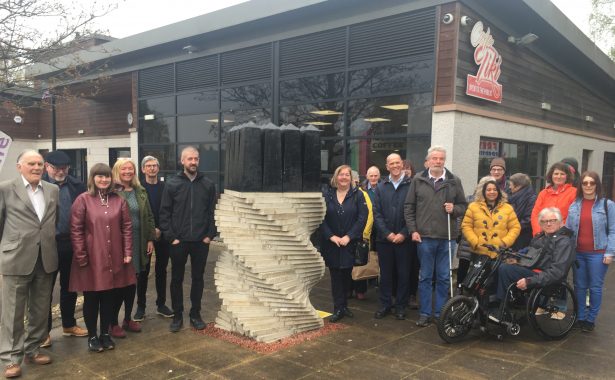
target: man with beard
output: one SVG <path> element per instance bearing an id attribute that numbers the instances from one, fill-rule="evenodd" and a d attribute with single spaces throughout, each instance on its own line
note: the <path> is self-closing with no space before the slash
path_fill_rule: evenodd
<path id="1" fill-rule="evenodd" d="M 209 244 L 216 234 L 216 228 L 214 222 L 214 214 L 216 199 L 215 185 L 202 174 L 198 172 L 199 158 L 198 149 L 188 146 L 181 151 L 181 163 L 184 169 L 168 181 L 163 192 L 160 210 L 160 229 L 165 239 L 171 243 L 170 254 L 172 267 L 171 274 L 171 299 L 174 316 L 169 328 L 171 332 L 177 332 L 183 327 L 183 281 L 187 257 L 191 257 L 192 282 L 190 296 L 191 301 L 190 324 L 199 331 L 205 328 L 205 324 L 200 315 L 202 297 L 204 285 L 204 272 L 209 249 Z"/>
<path id="2" fill-rule="evenodd" d="M 85 185 L 76 178 L 68 174 L 70 169 L 71 159 L 64 151 L 58 150 L 46 154 L 45 171 L 41 179 L 59 186 L 59 197 L 58 218 L 56 226 L 56 239 L 58 255 L 58 271 L 53 274 L 52 291 L 59 271 L 60 279 L 60 308 L 64 336 L 88 337 L 88 331 L 76 324 L 75 312 L 77 293 L 68 291 L 73 251 L 70 236 L 70 225 L 71 207 L 77 196 L 86 191 Z M 40 347 L 51 347 L 51 339 L 49 334 L 46 339 Z M 48 321 L 48 330 L 50 333 L 52 326 L 52 317 L 50 309 Z"/>

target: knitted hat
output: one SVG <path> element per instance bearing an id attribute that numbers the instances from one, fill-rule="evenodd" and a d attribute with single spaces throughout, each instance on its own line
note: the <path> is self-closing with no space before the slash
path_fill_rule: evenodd
<path id="1" fill-rule="evenodd" d="M 578 174 L 578 162 L 575 158 L 569 157 L 562 159 L 561 162 L 566 164 L 567 165 L 572 168 L 572 174 Z"/>
<path id="2" fill-rule="evenodd" d="M 506 164 L 504 159 L 499 157 L 493 158 L 490 164 L 490 169 L 496 166 L 502 167 L 504 170 L 505 172 L 506 168 Z"/>

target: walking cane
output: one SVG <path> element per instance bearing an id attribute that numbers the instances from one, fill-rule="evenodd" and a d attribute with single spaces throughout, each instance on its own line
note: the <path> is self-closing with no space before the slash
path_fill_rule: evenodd
<path id="1" fill-rule="evenodd" d="M 451 236 L 451 214 L 447 212 L 448 226 L 448 242 L 449 264 L 449 275 L 450 291 L 450 295 L 451 299 L 454 296 L 453 291 L 453 279 L 452 258 Z"/>

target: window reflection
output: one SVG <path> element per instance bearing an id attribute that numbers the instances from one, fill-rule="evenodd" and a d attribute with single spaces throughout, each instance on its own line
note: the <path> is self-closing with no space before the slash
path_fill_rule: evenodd
<path id="1" fill-rule="evenodd" d="M 220 132 L 218 114 L 213 114 L 194 115 L 186 116 L 178 116 L 177 120 L 178 142 L 217 142 Z"/>
<path id="2" fill-rule="evenodd" d="M 150 155 L 155 157 L 159 160 L 161 172 L 171 173 L 175 172 L 177 168 L 176 159 L 175 144 L 171 145 L 141 145 L 141 157 L 144 157 Z"/>
<path id="3" fill-rule="evenodd" d="M 405 134 L 409 131 L 408 124 L 408 115 L 410 107 L 408 95 L 382 98 L 360 99 L 349 101 L 349 132 L 350 136 L 365 136 L 378 135 Z"/>
<path id="4" fill-rule="evenodd" d="M 270 83 L 265 83 L 261 84 L 256 84 L 224 89 L 221 91 L 221 105 L 223 110 L 263 107 L 267 106 L 271 104 L 272 89 Z"/>
<path id="5" fill-rule="evenodd" d="M 169 97 L 165 97 L 155 98 L 144 100 L 139 101 L 138 108 L 139 106 L 139 117 L 143 117 L 146 115 L 155 115 L 156 118 L 164 116 L 173 115 L 175 114 L 175 99 L 174 95 Z"/>
<path id="6" fill-rule="evenodd" d="M 310 102 L 325 99 L 334 99 L 343 97 L 344 85 L 344 73 L 335 73 L 333 74 L 328 74 L 280 81 L 280 103 L 287 103 Z"/>
<path id="7" fill-rule="evenodd" d="M 162 143 L 175 142 L 175 117 L 167 117 L 165 118 L 157 118 L 153 120 L 140 120 L 141 129 L 142 143 Z"/>
<path id="8" fill-rule="evenodd" d="M 327 181 L 326 178 L 330 178 L 336 168 L 341 165 L 345 164 L 344 153 L 344 144 L 343 140 L 321 140 L 321 171 L 324 176 L 325 174 L 324 180 Z"/>
<path id="9" fill-rule="evenodd" d="M 343 124 L 344 102 L 322 102 L 324 103 L 304 104 L 285 107 L 280 107 L 280 124 L 292 124 L 299 127 L 311 124 L 323 131 L 322 137 L 342 136 L 343 128 Z"/>
<path id="10" fill-rule="evenodd" d="M 215 111 L 219 110 L 218 101 L 218 90 L 212 90 L 210 91 L 204 91 L 195 93 L 178 95 L 177 98 L 177 102 L 178 114 L 198 114 Z"/>
<path id="11" fill-rule="evenodd" d="M 362 96 L 370 96 L 394 93 L 399 92 L 407 93 L 432 91 L 433 87 L 433 76 L 434 78 L 433 63 L 431 60 L 427 60 L 417 62 L 395 65 L 375 67 L 353 71 L 349 72 L 349 96 L 353 97 Z"/>
<path id="12" fill-rule="evenodd" d="M 222 141 L 225 141 L 226 133 L 234 126 L 243 124 L 251 121 L 257 125 L 263 125 L 271 122 L 271 109 L 264 109 L 242 110 L 234 110 L 223 112 L 222 129 Z"/>

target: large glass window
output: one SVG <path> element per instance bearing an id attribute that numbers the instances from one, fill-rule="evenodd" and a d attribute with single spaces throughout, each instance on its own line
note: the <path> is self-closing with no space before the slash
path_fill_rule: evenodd
<path id="1" fill-rule="evenodd" d="M 175 117 L 167 117 L 163 118 L 158 118 L 151 120 L 140 120 L 142 143 L 152 143 L 156 144 L 163 143 L 175 142 Z"/>
<path id="2" fill-rule="evenodd" d="M 285 107 L 280 107 L 280 117 L 279 115 L 280 124 L 292 124 L 299 127 L 307 125 L 313 125 L 323 131 L 322 137 L 342 136 L 343 131 L 344 113 L 344 102 L 322 102 L 324 103 L 304 104 Z"/>
<path id="3" fill-rule="evenodd" d="M 218 142 L 220 132 L 218 116 L 218 112 L 214 114 L 193 115 L 187 116 L 178 116 L 177 121 L 177 134 L 179 143 L 204 142 Z"/>
<path id="4" fill-rule="evenodd" d="M 223 113 L 223 138 L 228 130 L 234 126 L 243 124 L 248 122 L 252 122 L 258 125 L 266 124 L 272 122 L 271 113 L 270 109 L 254 109 L 252 110 L 235 110 L 227 111 Z"/>
<path id="5" fill-rule="evenodd" d="M 176 148 L 174 144 L 169 145 L 141 145 L 141 158 L 150 155 L 155 157 L 159 160 L 160 166 L 160 171 L 166 173 L 174 173 L 177 169 L 179 160 L 176 160 Z"/>
<path id="6" fill-rule="evenodd" d="M 349 136 L 356 136 L 387 135 L 400 134 L 407 134 L 409 130 L 408 123 L 408 115 L 410 106 L 408 96 L 395 96 L 393 97 L 360 99 L 349 101 L 348 111 L 349 115 Z"/>
<path id="7" fill-rule="evenodd" d="M 265 107 L 271 104 L 272 94 L 272 87 L 270 83 L 263 83 L 261 84 L 255 84 L 223 89 L 221 93 L 221 105 L 223 110 L 230 110 L 250 108 Z"/>
<path id="8" fill-rule="evenodd" d="M 139 101 L 139 117 L 144 117 L 147 115 L 155 115 L 156 118 L 164 116 L 173 115 L 175 114 L 175 96 L 169 96 L 167 97 L 163 97 L 155 98 L 144 100 Z"/>
<path id="9" fill-rule="evenodd" d="M 311 102 L 319 100 L 342 98 L 344 90 L 344 73 L 329 74 L 292 79 L 284 80 L 280 81 L 280 103 L 296 103 Z"/>
<path id="10" fill-rule="evenodd" d="M 177 114 L 198 114 L 218 111 L 219 107 L 218 102 L 218 90 L 211 90 L 194 93 L 178 95 L 177 98 Z"/>
<path id="11" fill-rule="evenodd" d="M 349 74 L 349 84 L 348 95 L 351 97 L 365 97 L 379 95 L 400 93 L 424 92 L 433 90 L 433 80 L 434 76 L 433 61 L 428 60 L 417 62 L 386 66 L 382 66 L 352 71 Z"/>
<path id="12" fill-rule="evenodd" d="M 504 140 L 485 137 L 481 137 L 479 151 L 479 179 L 489 174 L 489 166 L 492 159 L 496 157 L 501 157 L 505 159 L 506 163 L 506 177 L 516 173 L 524 173 L 531 177 L 535 190 L 540 191 L 545 185 L 546 163 L 548 146 L 540 144 Z"/>

